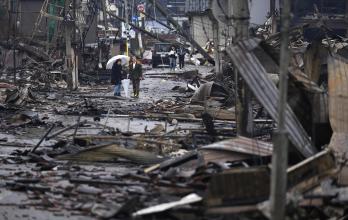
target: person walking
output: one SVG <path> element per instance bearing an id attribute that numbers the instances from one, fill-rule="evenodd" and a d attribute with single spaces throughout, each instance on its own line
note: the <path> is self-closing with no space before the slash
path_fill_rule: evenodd
<path id="1" fill-rule="evenodd" d="M 114 96 L 121 96 L 121 89 L 122 71 L 122 67 L 121 60 L 119 59 L 117 60 L 116 60 L 112 67 L 111 78 L 111 82 L 114 86 L 115 84 L 114 91 Z"/>
<path id="2" fill-rule="evenodd" d="M 178 53 L 179 61 L 179 67 L 180 69 L 184 68 L 185 55 L 186 53 L 185 49 L 182 45 L 179 49 Z"/>
<path id="3" fill-rule="evenodd" d="M 140 80 L 144 79 L 143 78 L 143 74 L 141 61 L 135 57 L 133 57 L 129 66 L 129 72 L 130 78 L 132 82 L 133 90 L 133 94 L 135 98 L 139 98 L 140 84 Z"/>
<path id="4" fill-rule="evenodd" d="M 175 71 L 176 65 L 177 54 L 174 46 L 172 46 L 170 51 L 169 52 L 170 68 L 171 70 Z"/>

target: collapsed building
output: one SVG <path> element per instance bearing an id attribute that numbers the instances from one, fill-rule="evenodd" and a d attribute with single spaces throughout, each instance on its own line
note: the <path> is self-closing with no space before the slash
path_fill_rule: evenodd
<path id="1" fill-rule="evenodd" d="M 271 165 L 273 152 L 287 144 L 276 142 L 279 117 L 278 104 L 282 94 L 278 88 L 281 80 L 282 28 L 281 13 L 285 6 L 276 0 L 262 1 L 268 7 L 260 14 L 267 14 L 261 24 L 249 25 L 249 19 L 254 11 L 247 1 L 240 1 L 243 10 L 237 10 L 232 1 L 187 1 L 191 35 L 168 15 L 169 27 L 177 31 L 169 36 L 150 32 L 134 21 L 128 23 L 135 29 L 153 39 L 185 44 L 182 40 L 189 42 L 196 53 L 201 53 L 201 66 L 191 66 L 175 72 L 144 66 L 145 77 L 140 100 L 110 95 L 111 88 L 99 80 L 102 75 L 108 80 L 104 68 L 108 59 L 124 50 L 121 45 L 126 42 L 135 45 L 134 53 L 139 50 L 139 39 L 120 39 L 124 27 L 113 25 L 114 19 L 127 22 L 123 14 L 108 1 L 83 1 L 23 0 L 2 2 L 0 6 L 0 23 L 6 28 L 0 29 L 0 49 L 2 53 L 0 93 L 0 162 L 2 169 L 0 173 L 0 213 L 7 218 L 21 218 L 44 215 L 48 219 L 58 217 L 66 218 L 105 219 L 270 219 L 272 215 L 271 181 L 275 168 Z M 284 108 L 284 127 L 290 144 L 289 159 L 284 172 L 288 176 L 285 185 L 286 216 L 291 219 L 345 219 L 347 211 L 347 93 L 347 80 L 346 5 L 344 1 L 314 0 L 310 1 L 291 1 L 293 17 L 286 47 L 291 50 L 289 64 L 285 70 L 288 76 L 288 95 Z M 243 110 L 238 103 L 246 88 L 250 90 L 249 107 Z M 241 132 L 240 114 L 244 112 L 247 116 L 245 132 Z M 171 14 L 153 0 L 152 7 L 164 14 Z M 205 40 L 214 41 L 214 47 L 204 50 Z"/>

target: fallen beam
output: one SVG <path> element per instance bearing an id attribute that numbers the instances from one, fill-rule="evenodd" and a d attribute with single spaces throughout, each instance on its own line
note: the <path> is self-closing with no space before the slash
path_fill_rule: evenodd
<path id="1" fill-rule="evenodd" d="M 200 54 L 202 54 L 204 58 L 208 60 L 209 63 L 215 64 L 215 62 L 213 58 L 196 42 L 190 34 L 190 33 L 183 31 L 182 27 L 179 24 L 175 19 L 170 16 L 170 12 L 164 7 L 162 5 L 160 2 L 152 0 L 149 0 L 152 4 L 156 6 L 156 7 L 167 19 L 175 28 L 179 33 L 181 35 L 188 41 L 192 44 L 192 46 L 196 48 Z"/>
<path id="2" fill-rule="evenodd" d="M 160 40 L 158 41 L 169 43 L 173 43 L 169 41 L 163 38 L 162 38 L 155 34 L 150 32 L 145 29 L 131 23 L 128 23 L 129 25 L 135 29 L 140 31 L 155 39 Z M 123 22 L 126 22 L 126 20 L 120 17 L 109 12 L 106 13 L 111 17 L 115 18 Z"/>
<path id="3" fill-rule="evenodd" d="M 152 144 L 161 145 L 166 145 L 181 148 L 182 146 L 183 145 L 162 141 L 152 140 L 144 138 L 138 137 L 132 137 L 126 136 L 128 137 L 118 136 L 96 136 L 91 135 L 87 136 L 77 136 L 73 139 L 77 141 L 82 140 L 84 140 L 88 142 L 90 142 L 94 140 L 104 141 L 117 140 L 121 139 L 124 140 L 132 140 L 140 142 L 144 142 Z"/>
<path id="4" fill-rule="evenodd" d="M 55 126 L 55 124 L 53 124 L 50 128 L 40 140 L 36 146 L 29 152 L 34 153 L 41 144 L 46 138 L 51 131 L 52 131 Z"/>
<path id="5" fill-rule="evenodd" d="M 78 126 L 80 126 L 87 122 L 87 120 L 82 121 L 84 122 L 79 122 L 69 126 L 65 128 L 58 131 L 57 131 L 51 135 L 46 137 L 46 140 L 49 140 L 65 132 Z"/>

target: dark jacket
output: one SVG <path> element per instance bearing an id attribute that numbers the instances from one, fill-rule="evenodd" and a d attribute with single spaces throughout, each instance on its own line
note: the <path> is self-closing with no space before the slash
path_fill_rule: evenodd
<path id="1" fill-rule="evenodd" d="M 115 62 L 112 67 L 111 78 L 111 83 L 114 84 L 121 84 L 122 76 L 122 65 L 120 65 Z"/>
<path id="2" fill-rule="evenodd" d="M 140 80 L 143 76 L 142 65 L 140 64 L 135 64 L 135 66 L 133 69 L 133 63 L 130 63 L 129 67 L 129 71 L 130 79 L 135 80 Z"/>
<path id="3" fill-rule="evenodd" d="M 186 52 L 187 51 L 183 48 L 179 48 L 178 51 L 179 58 L 181 58 L 185 56 Z"/>

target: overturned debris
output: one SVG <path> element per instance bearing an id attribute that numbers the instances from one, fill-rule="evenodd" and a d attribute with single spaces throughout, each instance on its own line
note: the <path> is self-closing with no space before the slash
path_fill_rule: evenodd
<path id="1" fill-rule="evenodd" d="M 250 89 L 254 92 L 254 94 L 263 105 L 272 118 L 277 121 L 277 113 L 276 108 L 279 96 L 276 86 L 267 77 L 267 73 L 262 65 L 255 56 L 252 51 L 260 42 L 254 38 L 248 41 L 241 42 L 236 46 L 228 48 L 227 51 L 236 67 L 248 84 Z M 289 139 L 294 144 L 297 149 L 304 157 L 308 157 L 314 154 L 316 150 L 313 146 L 306 133 L 290 107 L 287 105 L 286 120 L 286 127 L 289 133 Z"/>

